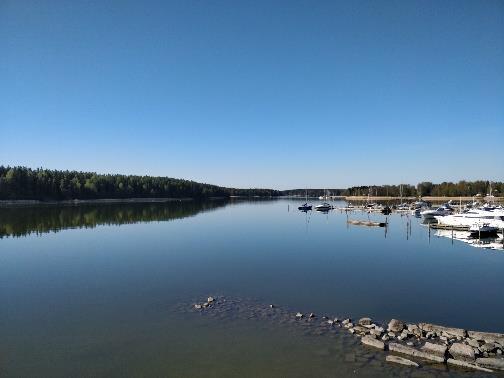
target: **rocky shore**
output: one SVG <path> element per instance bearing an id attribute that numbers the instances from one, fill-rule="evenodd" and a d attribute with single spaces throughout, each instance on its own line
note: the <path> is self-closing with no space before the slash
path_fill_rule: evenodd
<path id="1" fill-rule="evenodd" d="M 385 360 L 390 363 L 403 365 L 412 368 L 417 368 L 424 364 L 441 364 L 458 369 L 479 371 L 487 373 L 504 372 L 504 334 L 474 331 L 426 323 L 408 323 L 395 319 L 382 323 L 366 317 L 355 320 L 349 317 L 338 317 L 295 311 L 272 304 L 263 304 L 250 300 L 227 298 L 223 296 L 210 296 L 207 300 L 189 305 L 183 304 L 184 310 L 222 318 L 235 317 L 245 319 L 268 319 L 283 324 L 290 324 L 305 327 L 306 333 L 314 335 L 335 334 L 339 332 L 346 332 L 359 338 L 363 347 L 387 353 Z"/>

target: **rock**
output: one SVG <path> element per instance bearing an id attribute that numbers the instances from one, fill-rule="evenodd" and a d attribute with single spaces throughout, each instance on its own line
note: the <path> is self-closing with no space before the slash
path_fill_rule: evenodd
<path id="1" fill-rule="evenodd" d="M 327 320 L 327 325 L 328 323 L 331 327 L 334 323 L 334 321 L 333 320 Z"/>
<path id="2" fill-rule="evenodd" d="M 481 366 L 486 367 L 491 369 L 504 370 L 504 359 L 502 358 L 479 358 L 477 359 L 476 360 L 476 364 Z"/>
<path id="3" fill-rule="evenodd" d="M 352 328 L 350 328 L 349 331 L 352 335 L 353 334 L 355 333 L 355 330 Z"/>
<path id="4" fill-rule="evenodd" d="M 484 368 L 474 364 L 463 361 L 452 359 L 448 359 L 446 364 L 457 366 L 463 368 L 467 368 L 480 371 L 487 372 L 492 372 L 494 371 L 487 368 Z"/>
<path id="5" fill-rule="evenodd" d="M 348 319 L 344 319 L 342 322 L 343 325 L 345 325 L 351 322 L 351 319 L 347 318 Z"/>
<path id="6" fill-rule="evenodd" d="M 444 358 L 447 350 L 447 346 L 445 345 L 438 344 L 427 342 L 421 347 L 421 350 L 427 353 L 433 354 Z"/>
<path id="7" fill-rule="evenodd" d="M 202 305 L 200 304 L 196 304 L 195 303 L 194 308 L 199 310 L 202 309 Z"/>
<path id="8" fill-rule="evenodd" d="M 309 316 L 309 318 L 315 318 L 315 314 L 314 313 L 310 313 Z"/>
<path id="9" fill-rule="evenodd" d="M 493 343 L 485 343 L 479 347 L 479 350 L 482 352 L 492 352 L 496 349 L 496 345 Z"/>
<path id="10" fill-rule="evenodd" d="M 389 343 L 389 350 L 399 353 L 413 356 L 441 363 L 445 362 L 445 358 L 418 350 L 412 347 L 411 347 L 396 343 Z"/>
<path id="11" fill-rule="evenodd" d="M 370 318 L 366 317 L 359 319 L 358 324 L 362 326 L 369 325 L 371 325 L 372 321 Z"/>
<path id="12" fill-rule="evenodd" d="M 419 366 L 417 363 L 407 359 L 397 356 L 391 355 L 387 355 L 386 357 L 386 361 L 389 362 L 395 363 L 408 366 L 419 367 Z"/>
<path id="13" fill-rule="evenodd" d="M 405 328 L 405 324 L 399 320 L 393 319 L 388 323 L 388 330 L 394 332 L 400 332 Z"/>
<path id="14" fill-rule="evenodd" d="M 354 324 L 353 326 L 353 323 L 347 323 L 343 326 L 346 328 L 353 328 Z"/>
<path id="15" fill-rule="evenodd" d="M 379 332 L 381 331 L 375 329 L 371 329 L 370 331 L 369 329 L 369 333 L 372 335 L 376 335 L 374 336 L 380 337 L 382 333 L 383 332 Z"/>
<path id="16" fill-rule="evenodd" d="M 370 336 L 364 336 L 363 338 L 362 336 L 361 342 L 365 345 L 369 346 L 383 350 L 385 349 L 385 345 L 384 342 L 374 338 Z"/>
<path id="17" fill-rule="evenodd" d="M 384 332 L 384 328 L 383 327 L 375 326 L 375 330 L 380 332 L 382 333 Z"/>
<path id="18" fill-rule="evenodd" d="M 422 331 L 418 326 L 414 324 L 409 324 L 407 328 L 410 334 L 411 334 L 418 338 L 422 336 Z"/>
<path id="19" fill-rule="evenodd" d="M 467 344 L 473 347 L 474 348 L 478 348 L 479 346 L 479 342 L 476 340 L 475 339 L 467 338 L 466 340 Z"/>
<path id="20" fill-rule="evenodd" d="M 206 302 L 201 305 L 205 308 L 209 307 L 209 303 L 207 302 Z"/>
<path id="21" fill-rule="evenodd" d="M 475 360 L 475 355 L 474 351 L 472 347 L 468 345 L 460 343 L 455 343 L 451 345 L 449 349 L 449 353 L 454 359 L 472 362 Z"/>
<path id="22" fill-rule="evenodd" d="M 388 332 L 387 334 L 390 338 L 394 338 L 395 337 L 395 333 L 393 332 Z"/>
<path id="23" fill-rule="evenodd" d="M 210 303 L 214 302 L 215 299 L 214 298 L 210 296 L 209 298 L 208 296 L 207 302 Z"/>
<path id="24" fill-rule="evenodd" d="M 414 344 L 414 343 L 410 341 L 406 343 L 408 346 L 413 346 Z"/>
<path id="25" fill-rule="evenodd" d="M 478 340 L 483 341 L 487 343 L 493 342 L 494 343 L 496 342 L 500 344 L 500 345 L 504 345 L 504 334 L 498 333 L 482 332 L 472 331 L 468 331 L 468 335 L 472 338 Z"/>
<path id="26" fill-rule="evenodd" d="M 500 349 L 497 349 L 496 354 L 498 355 L 502 355 L 503 353 L 504 352 Z"/>
<path id="27" fill-rule="evenodd" d="M 304 315 L 301 313 L 299 312 L 295 314 L 296 318 L 296 319 L 300 319 L 303 318 Z"/>
<path id="28" fill-rule="evenodd" d="M 457 328 L 453 328 L 436 325 L 428 323 L 419 323 L 419 325 L 418 325 L 420 329 L 426 332 L 435 332 L 442 335 L 446 337 L 465 337 L 467 336 L 467 332 L 465 330 Z"/>
<path id="29" fill-rule="evenodd" d="M 269 306 L 272 310 L 275 306 L 273 304 L 270 304 Z"/>
<path id="30" fill-rule="evenodd" d="M 356 332 L 365 334 L 370 331 L 366 328 L 362 326 L 358 325 L 354 327 L 354 328 Z"/>
<path id="31" fill-rule="evenodd" d="M 388 341 L 390 338 L 387 334 L 381 337 L 383 338 L 380 338 L 384 341 Z"/>

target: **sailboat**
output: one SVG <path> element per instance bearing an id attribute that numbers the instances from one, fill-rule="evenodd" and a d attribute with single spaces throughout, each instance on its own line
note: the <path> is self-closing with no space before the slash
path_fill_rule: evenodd
<path id="1" fill-rule="evenodd" d="M 305 201 L 307 201 L 303 205 L 298 207 L 299 210 L 306 212 L 310 210 L 312 210 L 312 205 L 308 205 L 307 198 L 307 190 L 305 190 Z"/>

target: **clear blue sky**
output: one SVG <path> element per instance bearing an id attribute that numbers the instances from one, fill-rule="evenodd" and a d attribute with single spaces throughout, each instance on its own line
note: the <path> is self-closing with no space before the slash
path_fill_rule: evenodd
<path id="1" fill-rule="evenodd" d="M 50 1 L 0 0 L 0 164 L 179 177 L 234 187 L 344 187 L 352 185 L 469 179 L 504 180 L 504 2 L 488 0 L 352 1 Z"/>

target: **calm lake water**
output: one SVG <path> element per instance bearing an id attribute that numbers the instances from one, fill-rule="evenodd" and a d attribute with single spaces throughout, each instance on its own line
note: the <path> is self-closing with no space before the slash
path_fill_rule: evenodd
<path id="1" fill-rule="evenodd" d="M 298 212 L 296 200 L 272 200 L 268 201 L 225 201 L 30 207 L 24 208 L 0 208 L 0 376 L 12 377 L 125 376 L 221 377 L 242 376 L 409 376 L 413 370 L 384 363 L 385 353 L 374 353 L 359 345 L 358 339 L 342 331 L 327 335 L 315 335 L 292 323 L 240 314 L 272 303 L 286 311 L 357 317 L 369 316 L 382 322 L 394 317 L 412 322 L 428 322 L 485 331 L 504 332 L 504 253 L 475 247 L 449 238 L 437 237 L 415 218 L 395 214 L 388 217 L 389 228 L 370 228 L 347 225 L 347 219 L 368 219 L 368 214 L 333 211 L 328 214 Z M 192 305 L 210 295 L 243 301 L 243 312 L 210 316 L 193 310 Z M 428 375 L 477 375 L 435 366 L 426 366 L 412 372 Z M 383 220 L 384 215 L 369 215 L 370 219 Z"/>

